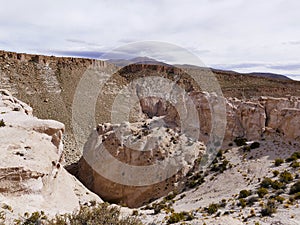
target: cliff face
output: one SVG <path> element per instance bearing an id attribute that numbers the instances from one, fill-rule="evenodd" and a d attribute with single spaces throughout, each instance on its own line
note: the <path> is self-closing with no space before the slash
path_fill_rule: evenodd
<path id="1" fill-rule="evenodd" d="M 67 156 L 66 161 L 71 162 L 79 158 L 80 153 L 77 149 L 73 137 L 71 123 L 71 110 L 73 98 L 77 85 L 85 71 L 92 65 L 96 65 L 100 67 L 105 67 L 105 63 L 101 61 L 97 61 L 89 59 L 83 59 L 60 57 L 34 55 L 0 51 L 0 88 L 7 89 L 15 96 L 24 101 L 30 103 L 30 106 L 34 108 L 34 114 L 40 118 L 51 119 L 57 120 L 63 122 L 66 126 L 66 131 L 64 141 Z"/>
<path id="2" fill-rule="evenodd" d="M 24 214 L 26 212 L 34 212 L 43 210 L 46 214 L 54 216 L 55 214 L 65 212 L 72 212 L 80 207 L 79 205 L 91 200 L 95 200 L 101 202 L 101 199 L 89 191 L 62 167 L 63 157 L 63 151 L 62 138 L 64 130 L 64 125 L 59 122 L 51 120 L 42 120 L 32 116 L 32 109 L 26 104 L 13 97 L 8 91 L 0 90 L 0 119 L 1 123 L 0 130 L 0 158 L 1 162 L 0 171 L 0 203 L 11 207 L 13 212 L 8 212 L 6 224 L 13 224 L 10 220 Z"/>
<path id="3" fill-rule="evenodd" d="M 201 159 L 207 150 L 202 143 L 208 144 L 212 140 L 211 136 L 224 134 L 224 146 L 228 147 L 228 143 L 239 137 L 246 138 L 250 141 L 273 140 L 281 140 L 285 142 L 300 142 L 300 128 L 296 124 L 300 124 L 300 98 L 296 97 L 284 98 L 262 97 L 255 101 L 242 101 L 236 98 L 223 98 L 226 109 L 224 117 L 220 117 L 216 117 L 213 113 L 221 113 L 217 109 L 221 100 L 213 94 L 202 92 L 189 92 L 192 101 L 182 101 L 176 100 L 173 105 L 161 98 L 155 97 L 142 98 L 140 90 L 142 86 L 136 86 L 137 99 L 140 99 L 137 112 L 141 121 L 132 123 L 113 124 L 99 124 L 97 129 L 93 131 L 84 147 L 84 152 L 79 164 L 79 179 L 88 187 L 106 200 L 127 205 L 131 207 L 138 207 L 167 194 L 171 191 L 182 191 L 185 187 L 187 173 L 191 174 L 196 165 L 197 160 Z M 180 160 L 175 160 L 175 165 L 180 168 L 172 177 L 163 179 L 162 171 L 172 172 L 166 165 L 160 169 L 158 165 L 163 164 L 165 159 L 174 157 L 181 154 Z M 199 122 L 200 133 L 197 140 L 191 136 L 188 129 L 193 130 L 193 125 L 196 129 Z M 212 130 L 216 123 L 225 123 L 223 134 L 218 130 Z M 189 111 L 194 103 L 198 113 L 194 118 Z M 148 168 L 137 173 L 136 167 Z M 187 154 L 190 147 L 194 147 L 193 154 Z M 154 177 L 161 177 L 161 179 L 148 183 Z M 218 152 L 220 146 L 216 146 L 214 150 Z M 226 119 L 228 121 L 219 121 L 220 118 Z M 172 161 L 165 164 L 172 165 Z M 180 109 L 187 112 L 182 113 Z M 172 92 L 171 87 L 167 87 Z"/>
<path id="4" fill-rule="evenodd" d="M 80 157 L 81 151 L 75 143 L 74 135 L 72 131 L 72 106 L 75 92 L 79 82 L 85 73 L 90 70 L 99 71 L 97 68 L 101 68 L 101 73 L 109 74 L 113 71 L 117 71 L 117 67 L 102 61 L 87 59 L 34 55 L 19 53 L 0 51 L 0 87 L 8 90 L 20 99 L 29 103 L 35 109 L 34 114 L 40 118 L 54 119 L 63 122 L 67 128 L 64 137 L 64 144 L 66 155 L 66 162 L 71 163 L 77 161 Z M 208 69 L 202 68 L 182 68 L 165 65 L 136 64 L 124 67 L 113 76 L 111 80 L 114 86 L 112 88 L 109 82 L 105 84 L 101 95 L 97 101 L 95 118 L 98 123 L 111 122 L 111 113 L 110 107 L 119 91 L 135 78 L 154 75 L 164 77 L 173 81 L 178 78 L 178 84 L 188 92 L 201 90 L 196 88 L 195 82 L 189 77 L 188 73 L 190 72 L 202 77 L 202 81 L 207 84 L 211 83 L 206 76 Z M 272 79 L 241 74 L 217 70 L 213 70 L 225 97 L 236 97 L 243 99 L 257 98 L 260 96 L 271 96 L 276 97 L 288 95 L 296 95 L 300 96 L 300 82 Z M 137 119 L 132 114 L 133 122 Z"/>

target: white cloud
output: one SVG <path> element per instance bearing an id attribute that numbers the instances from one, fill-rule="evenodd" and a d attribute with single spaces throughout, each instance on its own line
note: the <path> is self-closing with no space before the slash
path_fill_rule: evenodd
<path id="1" fill-rule="evenodd" d="M 15 0 L 3 1 L 0 10 L 0 48 L 7 50 L 37 53 L 45 53 L 59 51 L 105 51 L 132 41 L 155 40 L 173 43 L 186 48 L 198 55 L 203 62 L 208 65 L 222 64 L 259 63 L 265 65 L 276 63 L 286 64 L 299 63 L 300 47 L 299 43 L 300 29 L 299 25 L 300 17 L 298 11 L 300 7 L 300 1 L 296 0 L 251 1 L 239 0 L 164 0 L 158 1 L 134 0 L 130 1 L 122 0 L 88 0 L 79 2 L 68 0 L 63 1 L 53 0 L 38 1 L 34 0 Z M 285 68 L 285 74 L 293 74 L 294 71 Z M 269 69 L 264 66 L 260 69 Z"/>

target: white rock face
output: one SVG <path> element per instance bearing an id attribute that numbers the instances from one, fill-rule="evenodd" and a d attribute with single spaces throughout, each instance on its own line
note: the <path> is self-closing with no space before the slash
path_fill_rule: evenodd
<path id="1" fill-rule="evenodd" d="M 64 130 L 64 125 L 59 122 L 51 120 L 42 120 L 32 116 L 32 111 L 31 107 L 11 96 L 10 93 L 4 90 L 0 90 L 0 121 L 3 120 L 5 125 L 0 128 L 0 159 L 1 163 L 0 168 L 0 203 L 8 205 L 12 207 L 14 213 L 9 213 L 8 218 L 18 217 L 18 213 L 22 215 L 26 212 L 31 212 L 43 210 L 47 215 L 54 215 L 58 213 L 72 212 L 78 208 L 80 204 L 93 200 L 100 202 L 102 201 L 99 197 L 89 191 L 74 177 L 67 172 L 61 164 L 63 159 L 62 144 L 62 137 Z"/>

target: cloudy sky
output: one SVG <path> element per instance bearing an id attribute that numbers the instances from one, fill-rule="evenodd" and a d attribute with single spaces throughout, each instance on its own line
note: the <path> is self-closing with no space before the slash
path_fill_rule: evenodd
<path id="1" fill-rule="evenodd" d="M 175 44 L 184 48 L 197 55 L 206 66 L 234 70 L 242 72 L 254 72 L 252 71 L 282 73 L 300 81 L 300 0 L 292 0 L 185 0 L 98 0 L 72 1 L 46 0 L 42 1 L 34 0 L 12 0 L 8 1 L 0 0 L 1 4 L 0 13 L 0 49 L 13 51 L 54 55 L 68 55 L 98 58 L 102 53 L 132 42 L 151 40 L 160 41 Z"/>

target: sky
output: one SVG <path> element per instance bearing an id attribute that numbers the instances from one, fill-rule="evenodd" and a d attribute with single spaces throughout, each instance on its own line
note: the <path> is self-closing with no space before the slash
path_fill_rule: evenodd
<path id="1" fill-rule="evenodd" d="M 0 0 L 1 4 L 0 11 L 0 49 L 11 51 L 52 55 L 77 56 L 98 58 L 101 54 L 130 43 L 149 40 L 170 43 L 186 49 L 194 54 L 207 66 L 222 69 L 226 69 L 241 72 L 269 72 L 287 75 L 291 78 L 300 80 L 300 0 L 185 0 L 88 0 L 83 1 L 67 0 L 45 0 L 41 1 L 33 0 L 12 0 L 8 1 Z"/>

